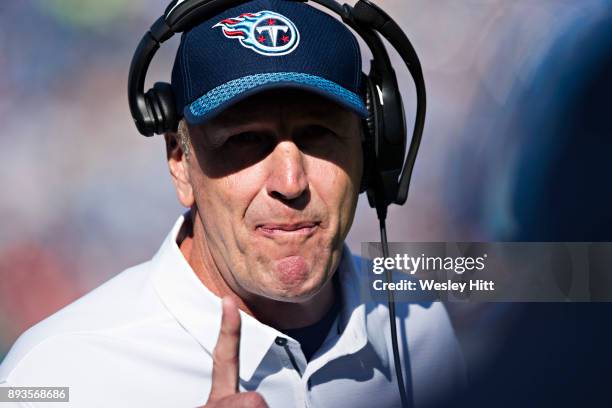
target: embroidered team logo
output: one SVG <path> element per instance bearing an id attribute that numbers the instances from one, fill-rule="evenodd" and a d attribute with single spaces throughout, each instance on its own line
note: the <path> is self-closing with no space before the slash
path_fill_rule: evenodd
<path id="1" fill-rule="evenodd" d="M 289 54 L 296 49 L 299 43 L 299 33 L 292 21 L 280 14 L 269 11 L 262 11 L 255 13 L 244 13 L 237 17 L 226 19 L 214 25 L 213 28 L 220 26 L 225 37 L 233 39 L 238 39 L 241 45 L 254 51 L 262 55 L 271 56 L 277 56 Z"/>

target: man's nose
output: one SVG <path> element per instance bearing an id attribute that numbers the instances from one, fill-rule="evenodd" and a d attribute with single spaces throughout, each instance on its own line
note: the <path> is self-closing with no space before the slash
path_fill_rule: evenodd
<path id="1" fill-rule="evenodd" d="M 271 155 L 270 166 L 270 171 L 267 184 L 267 190 L 269 195 L 275 198 L 286 200 L 293 200 L 299 197 L 307 191 L 308 187 L 308 180 L 304 164 L 304 156 L 294 142 L 285 140 L 278 143 L 275 147 Z"/>

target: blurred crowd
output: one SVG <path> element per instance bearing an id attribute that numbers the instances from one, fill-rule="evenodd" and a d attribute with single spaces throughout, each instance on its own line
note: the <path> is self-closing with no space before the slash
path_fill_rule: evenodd
<path id="1" fill-rule="evenodd" d="M 407 205 L 390 209 L 389 241 L 611 240 L 604 227 L 612 224 L 605 208 L 611 195 L 588 194 L 605 186 L 574 172 L 575 165 L 608 179 L 611 172 L 605 165 L 612 135 L 608 123 L 586 126 L 611 115 L 577 102 L 605 103 L 606 94 L 588 81 L 596 77 L 609 91 L 611 62 L 605 57 L 612 54 L 612 3 L 604 0 L 468 0 L 377 0 L 404 29 L 417 49 L 423 64 L 428 93 L 427 123 Z M 150 24 L 165 10 L 165 0 L 11 0 L 0 2 L 0 164 L 0 361 L 20 332 L 126 268 L 150 258 L 180 212 L 166 168 L 162 138 L 146 139 L 138 134 L 129 115 L 126 92 L 128 68 L 133 51 Z M 492 322 L 500 309 L 456 309 L 451 311 L 467 349 L 483 349 L 485 341 L 470 333 L 470 328 Z M 357 252 L 361 242 L 379 240 L 375 214 L 362 196 L 348 244 Z M 174 38 L 157 54 L 148 81 L 167 80 L 178 40 Z M 410 119 L 414 111 L 414 87 L 396 55 L 392 53 Z M 561 220 L 574 211 L 590 212 L 593 219 L 556 230 Z M 498 324 L 488 333 L 493 336 L 504 329 Z M 577 188 L 566 190 L 568 180 Z M 577 198 L 586 191 L 587 199 Z"/>

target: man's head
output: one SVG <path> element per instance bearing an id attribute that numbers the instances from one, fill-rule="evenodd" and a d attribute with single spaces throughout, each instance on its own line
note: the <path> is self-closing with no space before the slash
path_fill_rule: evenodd
<path id="1" fill-rule="evenodd" d="M 361 121 L 357 115 L 317 95 L 293 90 L 276 90 L 259 94 L 238 103 L 205 124 L 187 127 L 189 155 L 184 155 L 180 143 L 170 143 L 169 163 L 181 205 L 197 209 L 196 222 L 201 222 L 205 235 L 205 244 L 217 267 L 230 287 L 243 296 L 251 294 L 281 301 L 303 301 L 314 295 L 331 276 L 340 258 L 343 243 L 352 223 L 362 174 Z"/>
<path id="2" fill-rule="evenodd" d="M 352 223 L 363 170 L 361 123 L 367 112 L 359 94 L 361 84 L 361 59 L 357 42 L 343 24 L 318 10 L 300 3 L 275 1 L 255 1 L 223 13 L 217 18 L 202 24 L 183 36 L 174 67 L 172 84 L 179 106 L 185 106 L 178 136 L 168 134 L 169 164 L 180 202 L 195 210 L 194 234 L 201 228 L 201 245 L 228 286 L 243 299 L 258 297 L 287 302 L 308 301 L 328 282 L 339 262 L 343 243 Z"/>

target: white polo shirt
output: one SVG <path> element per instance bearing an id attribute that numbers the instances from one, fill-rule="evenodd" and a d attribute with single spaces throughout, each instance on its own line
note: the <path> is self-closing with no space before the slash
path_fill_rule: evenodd
<path id="1" fill-rule="evenodd" d="M 69 386 L 70 403 L 52 403 L 52 407 L 193 407 L 203 405 L 207 400 L 211 386 L 212 354 L 219 333 L 221 314 L 220 300 L 201 283 L 180 251 L 175 239 L 185 218 L 180 217 L 157 253 L 150 261 L 126 270 L 73 303 L 31 328 L 20 337 L 0 366 L 0 386 Z M 342 297 L 341 310 L 323 344 L 308 363 L 297 341 L 241 312 L 242 322 L 239 377 L 240 389 L 259 391 L 271 407 L 400 407 L 393 363 L 387 306 L 367 299 L 368 277 L 361 274 L 346 246 L 339 267 Z M 443 305 L 439 303 L 417 304 L 397 303 L 400 347 L 406 380 L 415 405 L 419 406 L 464 384 L 464 366 L 457 342 Z M 19 406 L 48 406 L 48 403 L 23 403 Z"/>

